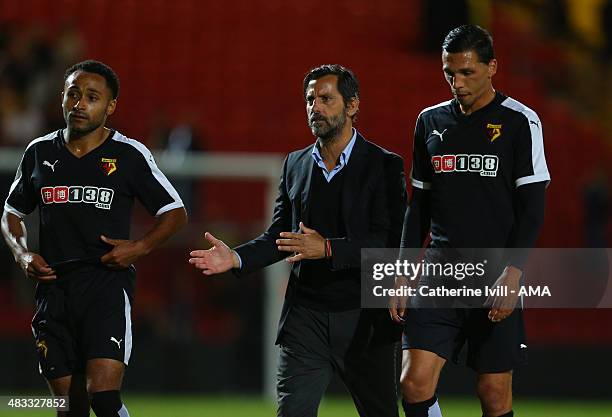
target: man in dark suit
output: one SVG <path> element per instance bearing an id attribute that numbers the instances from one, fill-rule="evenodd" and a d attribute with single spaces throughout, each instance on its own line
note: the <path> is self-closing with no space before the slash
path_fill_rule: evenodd
<path id="1" fill-rule="evenodd" d="M 361 309 L 360 261 L 362 248 L 398 247 L 407 200 L 402 158 L 364 139 L 353 127 L 359 108 L 359 86 L 353 72 L 339 65 L 324 65 L 310 71 L 304 79 L 304 93 L 309 126 L 317 139 L 315 144 L 289 154 L 284 163 L 272 224 L 261 236 L 232 250 L 226 244 L 206 232 L 206 239 L 214 246 L 209 250 L 194 250 L 189 261 L 207 276 L 232 269 L 239 277 L 284 259 L 292 265 L 277 340 L 281 349 L 277 381 L 278 417 L 316 417 L 320 401 L 333 375 L 337 371 L 349 390 L 361 416 L 398 417 L 396 391 L 397 387 L 396 362 L 399 333 L 385 318 L 385 311 Z"/>

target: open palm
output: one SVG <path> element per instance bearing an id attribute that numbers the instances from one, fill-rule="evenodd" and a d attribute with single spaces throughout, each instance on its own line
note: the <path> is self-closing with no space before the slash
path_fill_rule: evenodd
<path id="1" fill-rule="evenodd" d="M 205 234 L 205 238 L 209 243 L 213 245 L 210 249 L 204 250 L 195 250 L 190 252 L 190 256 L 189 263 L 193 265 L 198 269 L 201 269 L 203 274 L 208 275 L 218 274 L 239 266 L 238 264 L 237 255 L 222 241 L 216 238 L 211 234 L 207 232 Z"/>

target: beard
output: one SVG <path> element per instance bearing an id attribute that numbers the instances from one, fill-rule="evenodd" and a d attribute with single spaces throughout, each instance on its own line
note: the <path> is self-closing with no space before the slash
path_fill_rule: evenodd
<path id="1" fill-rule="evenodd" d="M 309 119 L 308 124 L 313 134 L 321 140 L 322 144 L 331 143 L 338 135 L 342 130 L 346 124 L 346 115 L 342 111 L 339 115 L 328 118 L 321 116 L 319 116 Z"/>

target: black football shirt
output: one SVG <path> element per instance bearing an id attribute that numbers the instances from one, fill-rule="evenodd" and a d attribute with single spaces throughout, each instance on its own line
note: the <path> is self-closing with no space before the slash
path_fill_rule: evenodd
<path id="1" fill-rule="evenodd" d="M 115 239 L 129 239 L 132 208 L 135 198 L 139 200 L 151 215 L 156 216 L 184 205 L 177 192 L 157 166 L 151 153 L 144 145 L 115 131 L 111 131 L 109 137 L 99 146 L 79 159 L 67 149 L 61 129 L 31 142 L 26 149 L 3 209 L 22 218 L 38 207 L 40 219 L 40 254 L 50 264 L 71 260 L 98 257 L 108 252 L 111 247 L 100 240 L 100 234 Z"/>
<path id="2" fill-rule="evenodd" d="M 431 213 L 431 236 L 434 243 L 438 241 L 453 247 L 476 248 L 500 248 L 507 247 L 515 220 L 514 193 L 517 188 L 526 184 L 551 181 L 544 154 L 542 124 L 536 113 L 516 100 L 497 92 L 494 101 L 468 116 L 461 113 L 458 102 L 454 99 L 423 110 L 418 117 L 415 130 L 411 182 L 414 187 L 429 190 Z"/>

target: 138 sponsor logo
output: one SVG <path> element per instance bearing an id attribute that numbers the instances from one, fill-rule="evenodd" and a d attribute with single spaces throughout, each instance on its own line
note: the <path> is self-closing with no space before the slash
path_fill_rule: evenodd
<path id="1" fill-rule="evenodd" d="M 493 177 L 497 175 L 498 165 L 498 159 L 497 155 L 461 154 L 456 155 L 437 155 L 432 157 L 431 160 L 432 165 L 436 173 L 458 172 L 476 172 L 483 176 L 489 176 Z"/>
<path id="2" fill-rule="evenodd" d="M 41 188 L 41 196 L 44 204 L 83 203 L 94 204 L 96 208 L 106 209 L 110 210 L 114 194 L 114 190 L 107 188 L 100 188 L 92 186 L 54 186 L 52 187 L 45 187 Z"/>

